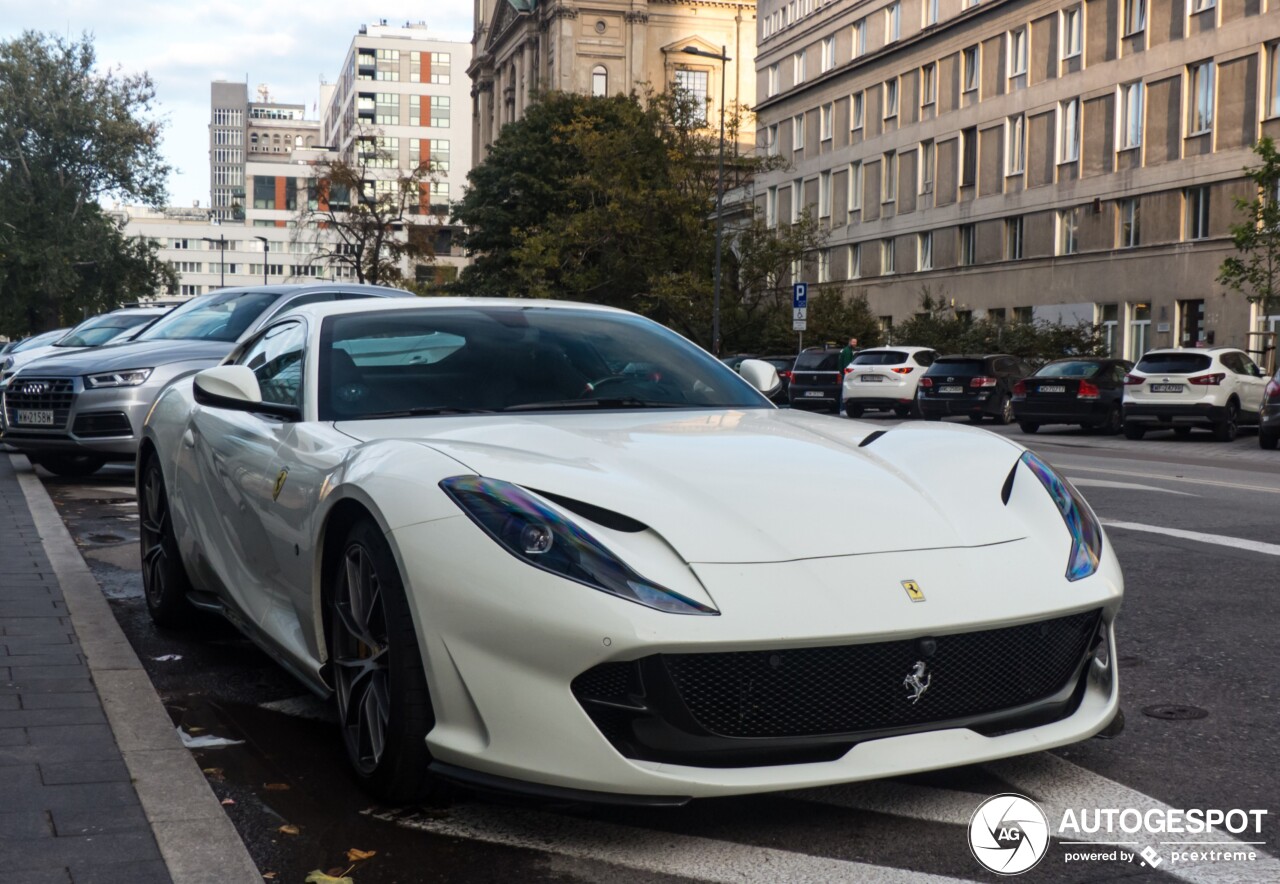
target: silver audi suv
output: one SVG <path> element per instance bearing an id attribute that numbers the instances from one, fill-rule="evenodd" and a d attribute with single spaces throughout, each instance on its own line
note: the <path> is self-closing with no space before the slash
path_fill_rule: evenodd
<path id="1" fill-rule="evenodd" d="M 10 381 L 3 395 L 5 422 L 3 441 L 52 472 L 62 475 L 89 475 L 109 461 L 131 461 L 135 458 L 144 420 L 158 395 L 171 381 L 218 364 L 236 346 L 273 317 L 294 307 L 317 302 L 373 297 L 413 297 L 412 292 L 354 283 L 261 286 L 221 290 L 195 298 L 172 311 L 129 342 L 37 360 L 25 366 Z"/>

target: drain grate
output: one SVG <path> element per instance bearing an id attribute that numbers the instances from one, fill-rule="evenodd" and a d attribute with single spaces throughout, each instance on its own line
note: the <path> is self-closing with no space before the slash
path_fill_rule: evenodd
<path id="1" fill-rule="evenodd" d="M 1196 706 L 1177 704 L 1159 704 L 1147 706 L 1142 709 L 1143 714 L 1149 717 L 1165 720 L 1196 720 L 1208 717 L 1208 711 Z"/>

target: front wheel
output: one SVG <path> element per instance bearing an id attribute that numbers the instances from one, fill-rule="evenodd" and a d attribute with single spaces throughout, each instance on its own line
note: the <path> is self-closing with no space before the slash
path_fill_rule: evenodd
<path id="1" fill-rule="evenodd" d="M 33 463 L 60 477 L 87 477 L 99 471 L 106 463 L 105 459 L 89 455 L 42 455 L 29 458 Z"/>
<path id="2" fill-rule="evenodd" d="M 399 570 L 384 535 L 372 521 L 357 522 L 347 534 L 332 578 L 328 614 L 329 644 L 338 716 L 347 756 L 362 787 L 389 803 L 407 803 L 442 793 L 443 785 L 429 773 L 430 756 L 425 746 L 425 737 L 434 725 L 434 716 L 417 639 Z"/>
<path id="3" fill-rule="evenodd" d="M 1024 433 L 1032 434 L 1036 433 L 1040 427 L 1040 423 L 1023 421 L 1018 423 L 1020 428 Z"/>
<path id="4" fill-rule="evenodd" d="M 166 628 L 180 628 L 190 626 L 199 614 L 187 597 L 191 589 L 188 576 L 181 561 L 172 525 L 171 513 L 162 471 L 158 458 L 153 456 L 146 460 L 140 485 L 139 508 L 141 565 L 145 601 L 152 620 L 156 625 Z"/>

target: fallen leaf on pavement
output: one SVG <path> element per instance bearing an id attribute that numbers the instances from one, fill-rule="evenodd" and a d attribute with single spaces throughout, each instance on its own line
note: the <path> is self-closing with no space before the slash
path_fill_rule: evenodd
<path id="1" fill-rule="evenodd" d="M 271 872 L 263 873 L 262 877 L 267 880 L 273 880 L 277 878 L 278 872 Z"/>
<path id="2" fill-rule="evenodd" d="M 269 791 L 283 791 L 290 790 L 290 785 L 286 783 L 264 783 L 264 788 Z"/>
<path id="3" fill-rule="evenodd" d="M 354 879 L 348 876 L 335 877 L 318 870 L 314 870 L 309 873 L 305 879 L 305 884 L 355 884 Z"/>
<path id="4" fill-rule="evenodd" d="M 224 778 L 224 772 L 222 768 L 213 767 L 202 769 L 203 773 L 212 778 L 220 780 Z"/>
<path id="5" fill-rule="evenodd" d="M 365 851 L 354 848 L 350 848 L 347 852 L 347 859 L 352 862 L 355 862 L 369 859 L 375 856 L 378 851 Z"/>
<path id="6" fill-rule="evenodd" d="M 221 804 L 224 806 L 232 806 L 236 804 L 234 800 L 230 798 L 222 799 Z"/>
<path id="7" fill-rule="evenodd" d="M 277 831 L 283 834 L 296 836 L 300 834 L 300 829 L 298 826 L 291 824 L 286 824 L 279 827 Z"/>

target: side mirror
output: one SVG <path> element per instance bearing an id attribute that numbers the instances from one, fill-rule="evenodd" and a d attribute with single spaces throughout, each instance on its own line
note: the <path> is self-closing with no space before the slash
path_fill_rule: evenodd
<path id="1" fill-rule="evenodd" d="M 220 365 L 197 373 L 193 382 L 193 396 L 198 404 L 207 407 L 271 415 L 290 420 L 301 420 L 301 410 L 296 406 L 263 401 L 260 387 L 256 375 L 248 367 L 240 365 Z"/>
<path id="2" fill-rule="evenodd" d="M 746 381 L 767 397 L 772 397 L 781 389 L 781 381 L 775 367 L 771 364 L 762 360 L 746 359 L 739 365 L 739 372 Z"/>

